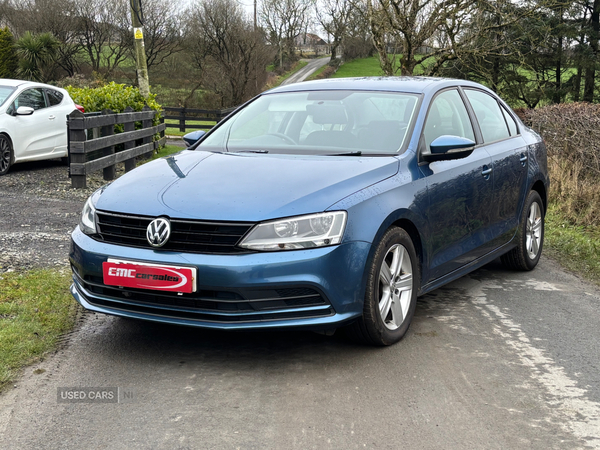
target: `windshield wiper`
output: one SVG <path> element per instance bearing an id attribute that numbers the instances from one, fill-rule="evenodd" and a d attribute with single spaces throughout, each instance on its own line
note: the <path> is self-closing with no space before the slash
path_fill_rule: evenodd
<path id="1" fill-rule="evenodd" d="M 347 152 L 335 154 L 330 154 L 326 156 L 361 156 L 363 152 L 359 151 L 353 151 L 351 152 Z"/>

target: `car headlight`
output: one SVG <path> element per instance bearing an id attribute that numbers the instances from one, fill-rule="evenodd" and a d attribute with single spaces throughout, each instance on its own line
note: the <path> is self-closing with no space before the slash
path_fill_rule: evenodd
<path id="1" fill-rule="evenodd" d="M 336 211 L 323 213 L 300 216 L 261 223 L 255 226 L 239 245 L 243 248 L 264 251 L 272 251 L 306 249 L 338 244 L 342 241 L 347 215 L 346 211 Z"/>
<path id="2" fill-rule="evenodd" d="M 96 210 L 94 206 L 94 200 L 93 202 L 94 194 L 88 198 L 83 208 L 79 225 L 82 232 L 89 235 L 97 233 L 96 226 Z"/>

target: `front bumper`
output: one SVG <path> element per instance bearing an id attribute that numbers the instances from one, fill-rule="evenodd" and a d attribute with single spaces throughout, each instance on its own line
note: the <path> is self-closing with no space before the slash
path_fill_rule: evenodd
<path id="1" fill-rule="evenodd" d="M 108 314 L 168 323 L 216 329 L 248 329 L 289 328 L 330 329 L 347 323 L 362 314 L 365 280 L 364 271 L 371 245 L 364 242 L 355 242 L 324 248 L 295 251 L 255 253 L 236 255 L 214 255 L 159 251 L 127 247 L 99 242 L 82 233 L 78 227 L 73 231 L 70 258 L 74 281 L 71 291 L 76 300 L 87 309 Z M 191 294 L 181 294 L 108 286 L 103 284 L 102 263 L 109 258 L 183 266 L 194 266 L 198 268 L 197 291 Z"/>

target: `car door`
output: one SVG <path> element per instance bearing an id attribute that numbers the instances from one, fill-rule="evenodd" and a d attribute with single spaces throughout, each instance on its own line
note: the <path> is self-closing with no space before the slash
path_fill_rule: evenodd
<path id="1" fill-rule="evenodd" d="M 11 139 L 13 140 L 15 155 L 16 159 L 32 159 L 52 152 L 55 146 L 56 138 L 56 134 L 55 129 L 56 125 L 55 116 L 46 109 L 46 99 L 42 88 L 29 88 L 20 93 L 13 103 L 11 110 L 15 111 L 22 106 L 34 108 L 33 114 L 29 115 L 16 115 L 12 116 L 10 121 L 11 129 Z"/>
<path id="2" fill-rule="evenodd" d="M 427 213 L 428 229 L 426 242 L 429 264 L 428 276 L 423 281 L 428 282 L 443 276 L 471 262 L 485 253 L 487 240 L 486 230 L 490 224 L 493 187 L 491 175 L 492 160 L 485 148 L 476 147 L 472 154 L 465 158 L 421 164 L 420 168 L 427 181 L 428 201 Z M 462 97 L 458 89 L 449 89 L 438 93 L 431 103 L 422 133 L 420 151 L 426 150 L 434 139 L 443 135 L 451 135 L 476 140 L 473 125 Z"/>
<path id="3" fill-rule="evenodd" d="M 519 220 L 519 216 L 527 190 L 527 173 L 528 169 L 527 144 L 518 132 L 518 127 L 511 115 L 497 99 L 488 93 L 477 89 L 465 88 L 464 92 L 476 116 L 485 148 L 492 158 L 493 176 L 492 226 L 489 231 L 490 241 L 489 245 L 491 250 L 508 242 L 514 235 Z"/>
<path id="4" fill-rule="evenodd" d="M 76 108 L 68 96 L 66 99 L 63 93 L 53 89 L 47 88 L 43 90 L 45 91 L 48 108 L 48 119 L 54 122 L 53 132 L 55 137 L 54 147 L 54 153 L 66 155 L 67 151 L 67 117 Z M 51 116 L 56 117 L 51 120 Z"/>

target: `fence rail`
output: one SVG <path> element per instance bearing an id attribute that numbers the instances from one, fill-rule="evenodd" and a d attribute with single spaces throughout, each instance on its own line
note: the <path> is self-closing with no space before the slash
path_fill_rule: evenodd
<path id="1" fill-rule="evenodd" d="M 151 156 L 155 149 L 163 145 L 166 141 L 164 134 L 165 126 L 163 118 L 158 126 L 151 125 L 157 112 L 146 106 L 141 112 L 134 112 L 132 108 L 127 108 L 124 113 L 117 114 L 105 110 L 102 115 L 85 115 L 76 110 L 68 116 L 67 124 L 68 128 L 69 166 L 72 188 L 86 188 L 86 176 L 102 169 L 104 180 L 113 180 L 116 176 L 116 164 L 124 162 L 126 172 L 135 168 L 136 157 L 144 155 Z M 114 129 L 116 124 L 123 124 L 124 132 L 115 134 Z M 136 122 L 142 122 L 142 129 L 135 130 Z M 153 137 L 158 134 L 162 137 L 156 142 Z M 98 130 L 91 134 L 88 130 Z"/>
<path id="2" fill-rule="evenodd" d="M 164 117 L 167 120 L 178 120 L 178 124 L 168 124 L 170 128 L 178 128 L 180 132 L 184 132 L 188 129 L 198 129 L 207 130 L 211 129 L 214 125 L 208 124 L 188 124 L 187 121 L 213 121 L 217 123 L 220 121 L 230 113 L 236 109 L 234 108 L 230 108 L 219 110 L 209 110 L 185 108 L 167 107 L 163 107 Z"/>

